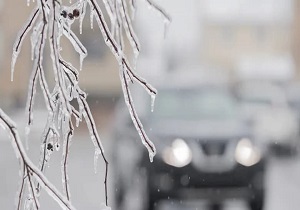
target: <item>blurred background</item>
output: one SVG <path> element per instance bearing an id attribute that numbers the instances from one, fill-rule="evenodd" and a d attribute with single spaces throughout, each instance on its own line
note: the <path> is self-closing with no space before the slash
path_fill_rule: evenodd
<path id="1" fill-rule="evenodd" d="M 80 74 L 80 86 L 85 90 L 110 163 L 109 180 L 109 202 L 113 209 L 135 209 L 139 210 L 162 209 L 182 209 L 197 210 L 208 209 L 295 210 L 300 207 L 300 156 L 300 0 L 162 0 L 157 2 L 173 17 L 170 25 L 165 25 L 163 18 L 143 1 L 137 1 L 137 9 L 134 24 L 142 49 L 137 61 L 137 71 L 159 90 L 154 111 L 151 113 L 150 98 L 144 90 L 136 85 L 131 86 L 136 107 L 146 131 L 157 147 L 157 155 L 151 165 L 147 154 L 132 123 L 123 98 L 116 61 L 106 46 L 96 25 L 91 30 L 88 15 L 85 19 L 83 34 L 79 35 L 78 23 L 73 23 L 72 28 L 89 51 Z M 10 82 L 10 68 L 12 48 L 16 35 L 30 13 L 34 3 L 27 7 L 25 2 L 0 0 L 0 107 L 17 122 L 20 134 L 24 138 L 26 117 L 25 112 L 28 84 L 32 66 L 30 55 L 30 37 L 26 39 L 15 69 L 14 81 Z M 97 209 L 105 201 L 103 184 L 104 174 L 104 164 L 99 158 L 98 173 L 94 173 L 94 150 L 84 122 L 76 129 L 70 153 L 69 172 L 72 200 L 78 209 Z M 13 209 L 19 182 L 18 163 L 6 132 L 0 127 L 0 206 L 4 209 Z M 40 148 L 39 144 L 47 115 L 41 91 L 38 89 L 35 105 L 34 120 L 29 139 L 29 152 L 33 162 L 38 164 Z M 46 173 L 50 180 L 61 190 L 60 152 L 55 152 Z M 79 57 L 66 40 L 62 40 L 64 46 L 63 55 L 78 67 Z M 42 209 L 60 209 L 44 192 L 41 201 Z M 45 67 L 51 79 L 51 58 L 44 55 Z M 130 49 L 127 57 L 132 57 Z"/>

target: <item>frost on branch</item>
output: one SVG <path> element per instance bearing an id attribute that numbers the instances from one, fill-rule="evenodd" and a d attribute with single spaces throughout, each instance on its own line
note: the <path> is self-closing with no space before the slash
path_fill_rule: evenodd
<path id="1" fill-rule="evenodd" d="M 124 42 L 125 37 L 129 42 L 136 59 L 140 50 L 140 45 L 132 25 L 136 4 L 135 0 L 103 0 L 104 8 L 101 8 L 96 0 L 79 0 L 70 5 L 71 1 L 51 0 L 37 0 L 34 8 L 18 34 L 14 45 L 11 66 L 11 79 L 13 80 L 15 65 L 25 37 L 31 32 L 30 38 L 31 42 L 31 55 L 33 62 L 26 107 L 27 121 L 26 133 L 28 136 L 33 120 L 33 108 L 37 86 L 39 85 L 43 94 L 48 112 L 47 122 L 42 135 L 40 161 L 38 174 L 45 173 L 46 165 L 50 158 L 53 151 L 62 145 L 62 182 L 66 199 L 70 201 L 70 190 L 68 172 L 68 159 L 72 138 L 74 134 L 74 119 L 77 127 L 80 121 L 84 120 L 88 128 L 91 140 L 95 147 L 95 167 L 99 154 L 105 163 L 105 178 L 104 182 L 106 207 L 108 203 L 107 190 L 108 164 L 95 122 L 86 99 L 87 95 L 79 86 L 79 72 L 83 67 L 82 63 L 88 52 L 71 28 L 74 21 L 79 21 L 80 33 L 82 33 L 82 25 L 88 6 L 90 10 L 90 20 L 92 29 L 94 18 L 100 30 L 100 34 L 116 59 L 119 65 L 119 73 L 124 96 L 130 115 L 143 143 L 148 150 L 151 162 L 156 152 L 154 144 L 150 141 L 136 112 L 130 90 L 130 84 L 135 82 L 141 85 L 150 95 L 153 102 L 157 93 L 156 89 L 150 85 L 147 81 L 137 74 L 134 68 L 125 55 Z M 32 169 L 24 163 L 23 173 L 27 175 L 29 190 L 28 199 L 34 201 L 33 209 L 39 209 L 38 200 L 41 188 L 46 185 L 40 181 L 35 185 L 30 179 L 37 176 L 30 172 L 38 170 Z M 80 62 L 79 68 L 75 67 L 61 56 L 61 40 L 63 36 L 67 38 L 79 56 Z M 55 83 L 54 88 L 50 91 L 43 64 L 46 41 L 48 42 Z M 170 19 L 163 9 L 150 0 L 144 0 L 149 7 L 155 10 L 163 17 L 165 22 L 169 23 Z M 110 16 L 110 26 L 103 16 L 103 10 Z M 74 102 L 78 104 L 78 110 L 73 106 Z M 128 10 L 128 2 L 131 9 L 131 16 Z M 27 0 L 28 5 L 31 0 Z"/>

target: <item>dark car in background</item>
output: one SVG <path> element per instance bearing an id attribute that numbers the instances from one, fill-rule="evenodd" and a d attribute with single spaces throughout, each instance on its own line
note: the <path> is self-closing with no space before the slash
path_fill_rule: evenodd
<path id="1" fill-rule="evenodd" d="M 206 85 L 193 85 L 161 87 L 157 88 L 159 92 L 155 105 L 154 113 L 150 113 L 147 100 L 136 98 L 136 103 L 142 103 L 137 108 L 143 122 L 146 131 L 157 148 L 157 153 L 151 164 L 146 149 L 142 148 L 138 135 L 133 126 L 129 116 L 122 113 L 116 116 L 115 143 L 113 148 L 116 148 L 115 157 L 116 203 L 118 209 L 156 209 L 160 201 L 167 200 L 187 200 L 204 199 L 214 206 L 219 206 L 227 199 L 241 199 L 246 201 L 252 210 L 263 210 L 264 198 L 264 177 L 265 167 L 264 146 L 255 139 L 251 127 L 240 113 L 239 105 L 233 96 L 229 88 L 223 85 Z M 136 203 L 132 201 L 132 197 L 136 197 Z M 133 191 L 139 191 L 134 196 Z M 125 203 L 131 199 L 131 204 Z M 133 207 L 140 202 L 139 207 Z"/>

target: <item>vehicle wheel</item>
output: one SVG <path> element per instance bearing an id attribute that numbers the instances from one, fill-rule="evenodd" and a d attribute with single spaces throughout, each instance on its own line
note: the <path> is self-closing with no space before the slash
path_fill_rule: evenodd
<path id="1" fill-rule="evenodd" d="M 116 208 L 121 210 L 122 209 L 122 205 L 124 198 L 124 194 L 125 192 L 122 185 L 120 183 L 116 183 L 118 184 L 115 184 L 115 188 L 118 189 L 114 192 L 114 196 Z"/>
<path id="2" fill-rule="evenodd" d="M 140 185 L 143 185 L 142 190 L 140 196 L 141 194 L 143 198 L 142 200 L 143 206 L 139 209 L 148 210 L 155 210 L 156 208 L 156 202 L 157 204 L 155 197 L 151 195 L 149 184 L 149 174 L 148 174 L 146 169 L 144 170 L 143 170 L 138 174 L 141 176 L 140 179 Z"/>
<path id="3" fill-rule="evenodd" d="M 263 196 L 258 196 L 260 197 L 257 197 L 250 201 L 249 204 L 251 210 L 263 210 L 264 201 Z"/>
<path id="4" fill-rule="evenodd" d="M 222 209 L 222 205 L 219 203 L 211 203 L 209 206 L 209 210 L 218 210 Z"/>

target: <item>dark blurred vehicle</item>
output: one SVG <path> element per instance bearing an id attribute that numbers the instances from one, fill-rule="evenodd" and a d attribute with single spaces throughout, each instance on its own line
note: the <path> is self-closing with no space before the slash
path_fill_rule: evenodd
<path id="1" fill-rule="evenodd" d="M 295 111 L 299 124 L 299 129 L 300 127 L 300 84 L 299 82 L 296 82 L 292 83 L 286 87 L 286 91 L 287 99 L 289 106 Z M 299 130 L 299 135 L 300 133 L 300 128 Z"/>
<path id="2" fill-rule="evenodd" d="M 133 126 L 129 116 L 121 111 L 117 114 L 114 140 L 115 156 L 114 160 L 116 187 L 116 199 L 117 209 L 135 209 L 133 206 L 140 202 L 138 209 L 152 210 L 160 201 L 170 199 L 178 200 L 193 199 L 205 199 L 212 204 L 221 205 L 224 200 L 233 198 L 246 200 L 252 210 L 262 210 L 264 202 L 264 178 L 265 166 L 264 147 L 257 142 L 253 136 L 252 129 L 239 113 L 239 105 L 227 87 L 223 85 L 198 85 L 194 86 L 185 84 L 181 86 L 165 87 L 158 87 L 159 93 L 155 105 L 154 113 L 149 113 L 150 108 L 147 100 L 141 99 L 141 94 L 136 95 L 136 103 L 143 103 L 136 107 L 144 123 L 145 129 L 151 139 L 155 144 L 158 153 L 150 164 L 147 151 L 142 147 L 137 133 Z M 131 194 L 132 203 L 128 202 Z M 135 190 L 139 192 L 133 196 Z"/>

